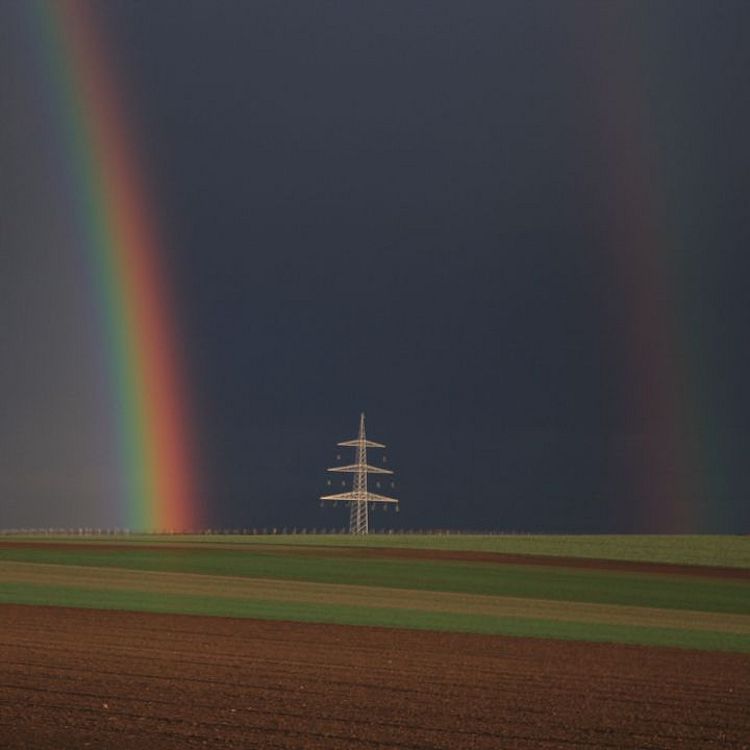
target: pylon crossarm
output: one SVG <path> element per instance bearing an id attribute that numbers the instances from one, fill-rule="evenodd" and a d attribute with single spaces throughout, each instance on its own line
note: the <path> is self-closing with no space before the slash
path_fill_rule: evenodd
<path id="1" fill-rule="evenodd" d="M 353 492 L 346 492 L 342 493 L 338 493 L 319 497 L 321 500 L 342 501 L 355 500 L 360 498 Z"/>
<path id="2" fill-rule="evenodd" d="M 397 504 L 399 500 L 374 493 L 369 492 L 365 495 L 361 495 L 355 492 L 351 491 L 350 492 L 338 493 L 319 497 L 320 500 L 339 501 L 352 501 L 373 503 L 373 502 Z"/>
<path id="3" fill-rule="evenodd" d="M 368 502 L 391 503 L 395 504 L 399 503 L 399 500 L 385 496 L 374 493 L 368 492 L 366 496 L 367 503 Z"/>
<path id="4" fill-rule="evenodd" d="M 360 471 L 365 471 L 372 474 L 391 474 L 395 473 L 391 470 L 365 464 L 352 464 L 347 466 L 334 467 L 327 469 L 330 473 L 331 472 L 356 473 Z"/>
<path id="5" fill-rule="evenodd" d="M 345 447 L 358 447 L 363 444 L 365 447 L 380 448 L 386 448 L 387 445 L 376 442 L 368 440 L 361 441 L 356 439 L 346 441 L 337 443 L 338 446 Z"/>

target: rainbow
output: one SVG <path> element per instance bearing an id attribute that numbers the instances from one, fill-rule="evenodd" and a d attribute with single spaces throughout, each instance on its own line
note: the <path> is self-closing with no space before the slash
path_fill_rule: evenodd
<path id="1" fill-rule="evenodd" d="M 684 201 L 678 194 L 665 153 L 669 131 L 661 128 L 658 103 L 649 94 L 649 81 L 661 73 L 650 59 L 643 31 L 646 21 L 637 10 L 604 4 L 591 6 L 590 64 L 598 71 L 597 121 L 601 126 L 601 147 L 610 185 L 610 199 L 605 220 L 606 245 L 613 274 L 613 312 L 621 330 L 622 357 L 617 357 L 625 372 L 627 410 L 630 422 L 623 427 L 629 436 L 626 473 L 629 483 L 620 494 L 620 503 L 627 504 L 634 531 L 680 533 L 726 527 L 715 479 L 721 474 L 712 455 L 712 438 L 708 418 L 711 396 L 700 376 L 702 342 L 697 340 L 697 332 L 686 323 L 695 317 L 695 291 L 690 289 L 689 241 L 680 229 Z"/>
<path id="2" fill-rule="evenodd" d="M 143 170 L 120 89 L 90 5 L 82 0 L 39 0 L 32 5 L 35 25 L 40 31 L 55 117 L 61 132 L 60 145 L 75 216 L 100 317 L 121 471 L 118 516 L 120 525 L 139 531 L 183 531 L 196 528 L 200 522 L 196 498 L 191 432 L 173 311 L 157 229 L 149 208 Z"/>

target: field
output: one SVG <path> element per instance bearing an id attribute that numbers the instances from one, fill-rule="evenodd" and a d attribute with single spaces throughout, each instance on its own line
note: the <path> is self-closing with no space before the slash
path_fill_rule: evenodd
<path id="1" fill-rule="evenodd" d="M 134 736 L 146 747 L 407 747 L 411 748 L 600 747 L 750 747 L 750 540 L 743 538 L 374 536 L 367 538 L 276 535 L 244 537 L 0 538 L 0 598 L 2 617 L 0 732 L 11 729 L 8 747 L 131 747 Z"/>
<path id="2" fill-rule="evenodd" d="M 121 535 L 115 538 L 118 544 L 157 544 L 175 546 L 233 546 L 238 544 L 252 546 L 285 545 L 359 548 L 414 549 L 479 552 L 584 558 L 750 568 L 750 540 L 742 536 L 694 535 L 543 535 L 521 534 L 487 535 L 461 534 L 385 534 L 355 537 L 344 534 L 300 534 L 228 535 Z M 64 543 L 77 543 L 78 537 L 68 535 L 44 535 L 42 539 Z M 86 536 L 87 544 L 110 543 L 112 536 Z M 26 539 L 38 540 L 40 536 L 31 536 Z M 25 537 L 12 536 L 21 542 Z"/>

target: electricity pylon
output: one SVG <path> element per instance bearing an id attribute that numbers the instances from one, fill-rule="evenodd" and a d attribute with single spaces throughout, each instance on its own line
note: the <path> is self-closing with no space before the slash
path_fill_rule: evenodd
<path id="1" fill-rule="evenodd" d="M 350 507 L 350 518 L 349 533 L 359 535 L 367 535 L 369 531 L 368 503 L 396 504 L 398 510 L 398 500 L 368 491 L 368 474 L 381 474 L 392 475 L 393 471 L 367 464 L 367 448 L 386 448 L 384 444 L 367 440 L 365 426 L 365 416 L 363 412 L 360 417 L 359 435 L 356 439 L 340 442 L 336 445 L 343 447 L 352 447 L 356 448 L 355 463 L 348 465 L 329 468 L 329 472 L 354 474 L 352 491 L 322 496 L 320 499 L 324 501 L 341 501 L 348 502 Z"/>

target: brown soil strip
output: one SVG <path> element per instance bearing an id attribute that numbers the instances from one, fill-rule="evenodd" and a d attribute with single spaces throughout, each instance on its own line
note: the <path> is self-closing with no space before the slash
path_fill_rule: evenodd
<path id="1" fill-rule="evenodd" d="M 534 748 L 747 748 L 750 743 L 750 656 L 626 646 L 275 622 L 5 605 L 0 606 L 0 745 L 7 750 L 76 750 L 83 748 L 176 750 L 186 748 L 279 748 L 285 750 L 354 750 L 365 748 L 424 750 L 530 750 Z"/>

